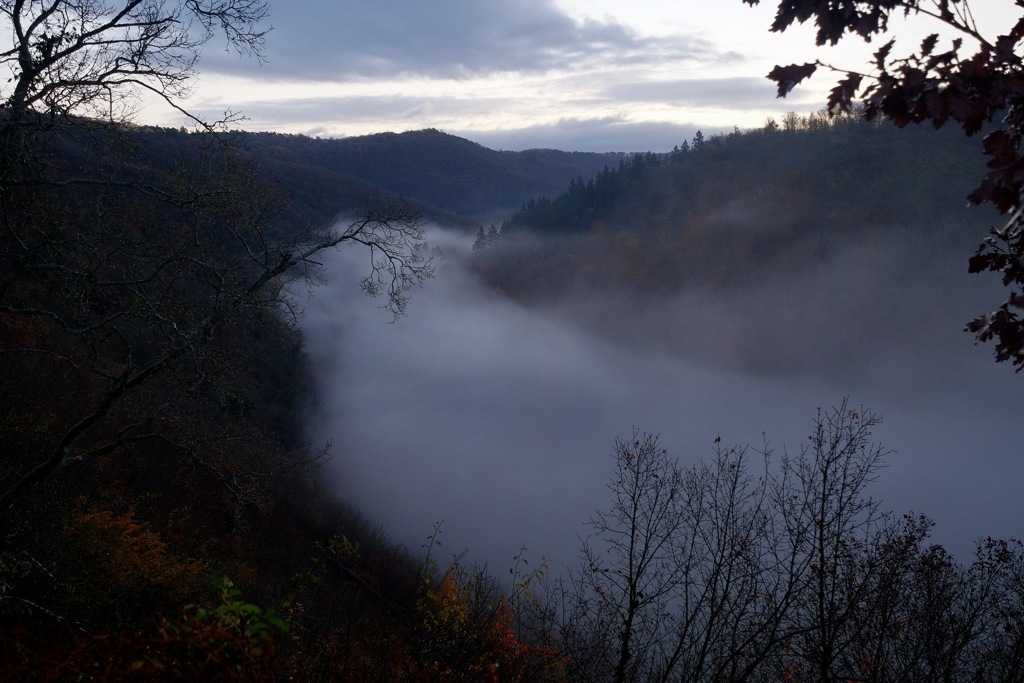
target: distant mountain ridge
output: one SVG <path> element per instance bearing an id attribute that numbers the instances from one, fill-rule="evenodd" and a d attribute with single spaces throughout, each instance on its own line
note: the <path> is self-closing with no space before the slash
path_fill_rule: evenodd
<path id="1" fill-rule="evenodd" d="M 324 139 L 276 133 L 233 133 L 249 150 L 258 155 L 271 174 L 294 191 L 297 181 L 312 182 L 319 176 L 322 181 L 360 187 L 376 187 L 424 204 L 428 215 L 483 221 L 499 212 L 516 210 L 528 199 L 561 194 L 577 178 L 589 179 L 606 167 L 616 167 L 623 155 L 612 153 L 587 153 L 542 149 L 513 152 L 492 150 L 469 140 L 433 129 L 401 133 L 386 133 L 339 139 Z"/>
<path id="2" fill-rule="evenodd" d="M 335 139 L 266 132 L 232 131 L 218 135 L 240 158 L 254 161 L 265 181 L 277 193 L 283 213 L 273 222 L 275 235 L 318 227 L 382 199 L 403 198 L 427 220 L 471 232 L 484 223 L 500 223 L 529 201 L 563 194 L 575 180 L 586 182 L 606 168 L 616 168 L 627 155 L 615 153 L 586 153 L 539 149 L 516 152 L 492 150 L 472 141 L 432 129 Z M 102 167 L 111 180 L 164 184 L 183 168 L 200 163 L 195 150 L 211 142 L 179 129 L 139 125 L 106 132 L 84 120 L 50 143 L 48 159 L 74 175 L 93 173 Z"/>

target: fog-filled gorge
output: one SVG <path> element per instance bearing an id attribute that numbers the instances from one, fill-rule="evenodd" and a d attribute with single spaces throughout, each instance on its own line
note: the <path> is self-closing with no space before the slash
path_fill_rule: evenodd
<path id="1" fill-rule="evenodd" d="M 644 297 L 575 291 L 538 306 L 523 305 L 486 287 L 465 265 L 472 239 L 433 228 L 429 240 L 445 249 L 434 280 L 414 293 L 408 316 L 392 325 L 378 302 L 357 293 L 362 254 L 347 251 L 328 263 L 328 280 L 307 303 L 304 323 L 309 351 L 319 378 L 320 410 L 311 428 L 312 438 L 334 445 L 330 470 L 338 490 L 415 552 L 442 520 L 443 555 L 461 554 L 501 574 L 523 544 L 530 559 L 549 558 L 558 572 L 573 564 L 587 517 L 607 503 L 613 438 L 629 436 L 634 428 L 658 434 L 671 455 L 688 465 L 710 457 L 716 436 L 725 444 L 798 450 L 806 440 L 817 408 L 838 405 L 846 395 L 884 417 L 875 438 L 894 451 L 874 490 L 886 510 L 925 513 L 937 521 L 934 538 L 965 560 L 980 536 L 1014 536 L 1024 505 L 1018 489 L 1024 470 L 1020 377 L 991 361 L 991 349 L 974 345 L 962 325 L 992 301 L 998 284 L 966 273 L 964 252 L 921 260 L 909 235 L 896 230 L 884 245 L 854 244 L 817 263 L 750 273 L 751 285 L 717 292 L 699 288 Z"/>
<path id="2" fill-rule="evenodd" d="M 0 83 L 0 673 L 2 681 L 364 681 L 492 683 L 1024 681 L 1024 0 L 897 2 L 733 2 L 735 6 L 530 0 L 519 3 L 294 3 L 285 10 L 273 0 L 138 0 L 123 2 L 0 2 L 9 79 Z"/>

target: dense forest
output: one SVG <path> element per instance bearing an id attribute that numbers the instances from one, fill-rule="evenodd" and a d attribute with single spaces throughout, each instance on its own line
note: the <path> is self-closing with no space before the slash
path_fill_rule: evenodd
<path id="1" fill-rule="evenodd" d="M 950 130 L 896 129 L 882 123 L 863 123 L 853 116 L 833 118 L 823 111 L 806 117 L 786 115 L 781 126 L 772 119 L 761 129 L 706 138 L 700 134 L 665 154 L 633 154 L 589 179 L 575 178 L 564 195 L 529 200 L 499 227 L 498 238 L 477 246 L 504 246 L 506 251 L 527 250 L 526 267 L 533 270 L 519 285 L 500 273 L 504 258 L 495 258 L 494 283 L 526 297 L 557 296 L 563 284 L 544 289 L 550 278 L 576 279 L 584 268 L 594 275 L 584 286 L 599 287 L 617 277 L 612 287 L 676 289 L 688 280 L 688 271 L 724 253 L 731 254 L 733 269 L 713 275 L 713 283 L 701 272 L 699 282 L 717 287 L 740 279 L 759 268 L 785 268 L 785 258 L 826 259 L 850 241 L 892 232 L 920 242 L 922 259 L 949 247 L 965 249 L 964 263 L 985 229 L 970 234 L 961 226 L 999 220 L 995 214 L 977 210 L 969 215 L 965 196 L 985 166 L 971 141 Z M 611 264 L 605 271 L 594 263 L 615 258 L 630 265 Z M 755 215 L 758 230 L 737 231 Z M 485 251 L 481 256 L 502 256 L 499 252 Z M 529 246 L 535 236 L 549 238 Z M 513 273 L 523 275 L 518 262 Z"/>

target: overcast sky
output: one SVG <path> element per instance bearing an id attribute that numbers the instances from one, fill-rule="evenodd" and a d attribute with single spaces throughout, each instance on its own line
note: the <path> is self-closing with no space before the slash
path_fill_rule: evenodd
<path id="1" fill-rule="evenodd" d="M 860 66 L 873 47 L 857 43 L 815 51 L 812 30 L 804 26 L 781 35 L 769 33 L 775 2 L 751 8 L 739 0 L 433 0 L 353 0 L 272 0 L 267 60 L 262 65 L 226 52 L 216 40 L 208 45 L 199 68 L 202 75 L 188 108 L 214 118 L 228 108 L 248 116 L 245 128 L 338 137 L 434 127 L 501 150 L 546 147 L 584 151 L 667 151 L 701 128 L 705 133 L 760 126 L 767 116 L 820 109 L 831 82 L 823 75 L 780 101 L 765 76 L 774 64 L 812 61 L 818 57 L 846 66 Z M 983 28 L 1011 25 L 1019 13 L 1010 0 L 986 0 L 974 9 Z M 909 50 L 923 33 L 921 23 L 900 23 L 894 27 Z M 161 114 L 146 110 L 151 121 Z"/>

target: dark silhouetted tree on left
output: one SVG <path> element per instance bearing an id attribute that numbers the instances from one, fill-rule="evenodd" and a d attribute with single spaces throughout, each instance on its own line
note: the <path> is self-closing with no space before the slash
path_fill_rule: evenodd
<path id="1" fill-rule="evenodd" d="M 320 253 L 346 243 L 369 250 L 369 273 L 360 283 L 367 293 L 385 295 L 387 308 L 396 316 L 404 314 L 408 290 L 432 274 L 418 215 L 404 204 L 372 199 L 357 216 L 316 230 L 273 225 L 277 200 L 251 159 L 216 135 L 217 125 L 190 115 L 202 132 L 182 141 L 177 167 L 139 171 L 112 141 L 131 137 L 129 120 L 140 93 L 154 93 L 180 112 L 203 45 L 218 34 L 240 53 L 262 58 L 268 5 L 260 0 L 129 0 L 121 4 L 99 0 L 14 0 L 0 4 L 0 17 L 11 38 L 0 55 L 12 78 L 0 89 L 0 195 L 2 235 L 0 294 L 0 341 L 10 393 L 4 426 L 20 445 L 16 461 L 3 464 L 0 500 L 4 505 L 59 468 L 144 441 L 168 439 L 194 454 L 222 436 L 195 434 L 183 426 L 182 415 L 201 405 L 200 393 L 225 410 L 249 390 L 228 381 L 248 376 L 244 355 L 232 348 L 254 329 L 270 330 L 289 315 L 289 280 L 320 277 Z M 217 475 L 233 489 L 246 468 L 234 465 Z M 105 134 L 88 138 L 76 132 L 82 127 L 102 125 Z M 157 375 L 171 384 L 151 387 Z"/>
<path id="2" fill-rule="evenodd" d="M 8 118 L 8 131 L 20 135 L 24 126 L 50 125 L 75 114 L 96 120 L 119 121 L 131 117 L 140 92 L 151 92 L 186 114 L 179 101 L 189 93 L 202 46 L 221 33 L 229 46 L 241 54 L 262 59 L 267 31 L 263 24 L 268 14 L 268 4 L 262 0 L 128 0 L 122 3 L 105 0 L 11 0 L 0 4 L 0 16 L 11 39 L 0 54 L 0 62 L 12 76 L 0 90 Z"/>
<path id="3" fill-rule="evenodd" d="M 218 657 L 228 679 L 262 680 L 274 674 L 271 628 L 255 634 L 230 627 L 255 624 L 253 607 L 233 597 L 221 608 L 181 612 L 185 600 L 202 605 L 199 575 L 214 571 L 249 579 L 257 572 L 241 558 L 265 537 L 243 533 L 280 510 L 285 473 L 320 459 L 323 451 L 302 443 L 293 399 L 302 392 L 301 338 L 296 329 L 295 287 L 321 277 L 323 252 L 348 243 L 369 256 L 362 287 L 398 317 L 405 311 L 409 289 L 432 273 L 419 216 L 406 204 L 370 197 L 361 211 L 321 226 L 286 225 L 279 215 L 282 202 L 251 154 L 233 145 L 220 125 L 189 114 L 181 105 L 194 75 L 201 46 L 218 34 L 242 54 L 262 56 L 267 5 L 260 0 L 0 0 L 0 60 L 5 70 L 0 98 L 0 510 L 0 668 L 19 678 L 61 679 L 86 675 L 66 667 L 103 660 L 106 680 L 161 676 L 157 668 L 188 678 L 208 677 Z M 149 92 L 192 119 L 194 133 L 157 131 L 130 125 L 134 107 Z M 148 145 L 158 138 L 168 142 L 162 152 Z"/>

